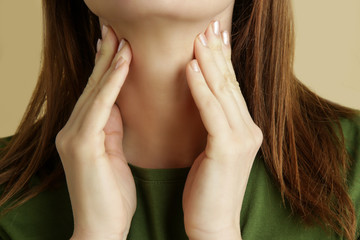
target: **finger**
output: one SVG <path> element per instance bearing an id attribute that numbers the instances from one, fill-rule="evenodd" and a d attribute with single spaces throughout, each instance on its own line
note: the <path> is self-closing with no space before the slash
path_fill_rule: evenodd
<path id="1" fill-rule="evenodd" d="M 78 116 L 79 111 L 83 108 L 84 103 L 87 102 L 90 95 L 94 90 L 94 89 L 99 88 L 98 84 L 104 74 L 108 69 L 115 54 L 118 43 L 117 39 L 114 32 L 111 28 L 104 25 L 102 29 L 102 40 L 98 41 L 97 45 L 97 49 L 98 49 L 96 62 L 93 71 L 88 80 L 87 84 L 84 89 L 76 104 L 75 105 L 71 115 L 67 123 L 67 124 L 71 125 Z"/>
<path id="2" fill-rule="evenodd" d="M 105 145 L 104 143 L 106 153 L 109 155 L 113 155 L 119 157 L 121 157 L 123 154 L 122 148 L 118 147 L 123 145 L 122 144 L 123 136 L 123 131 L 122 120 L 120 111 L 119 107 L 115 104 L 113 104 L 112 109 L 111 109 L 109 118 L 103 130 L 106 136 L 105 139 Z"/>
<path id="3" fill-rule="evenodd" d="M 226 31 L 221 32 L 222 50 L 223 55 L 227 64 L 228 68 L 232 75 L 236 77 L 236 76 L 232 62 L 231 57 L 231 52 L 230 37 L 228 31 L 224 30 Z M 253 120 L 250 114 L 245 100 L 241 91 L 239 83 L 237 79 L 236 78 L 236 83 L 238 91 L 233 95 L 236 99 L 239 106 L 239 108 L 243 115 L 245 119 L 248 123 L 253 123 Z"/>
<path id="4" fill-rule="evenodd" d="M 93 100 L 88 108 L 88 111 L 84 112 L 83 121 L 79 126 L 79 131 L 89 135 L 96 134 L 102 132 L 108 120 L 113 106 L 124 82 L 128 73 L 129 67 L 129 62 L 124 59 L 121 56 L 117 63 L 111 65 L 112 72 L 108 76 L 99 92 Z"/>
<path id="5" fill-rule="evenodd" d="M 103 25 L 102 32 L 102 43 L 98 53 L 96 54 L 98 55 L 96 60 L 97 60 L 90 78 L 89 81 L 94 79 L 94 85 L 92 86 L 96 86 L 96 85 L 105 73 L 109 68 L 112 61 L 117 51 L 116 51 L 119 43 L 115 33 L 110 26 L 107 26 Z M 90 85 L 91 87 L 91 83 L 90 81 Z"/>
<path id="6" fill-rule="evenodd" d="M 101 49 L 102 41 L 101 39 L 98 39 L 96 46 L 96 50 L 97 50 L 96 52 L 94 65 L 96 65 L 97 62 L 99 58 L 99 54 Z"/>
<path id="7" fill-rule="evenodd" d="M 212 51 L 213 56 L 215 61 L 228 84 L 232 85 L 232 89 L 231 93 L 233 96 L 237 104 L 243 118 L 247 123 L 250 120 L 248 110 L 244 100 L 240 89 L 239 82 L 237 81 L 235 73 L 232 65 L 231 58 L 231 51 L 230 47 L 226 45 L 224 41 L 229 39 L 227 35 L 226 36 L 227 31 L 220 33 L 221 26 L 219 21 L 212 21 L 209 26 L 204 33 L 208 41 L 208 46 Z"/>
<path id="8" fill-rule="evenodd" d="M 130 46 L 126 40 L 122 39 L 118 47 L 118 51 L 114 57 L 112 61 L 111 66 L 102 78 L 102 80 L 97 85 L 96 89 L 93 90 L 83 105 L 82 109 L 80 109 L 77 117 L 78 121 L 74 123 L 79 129 L 83 123 L 84 119 L 88 118 L 88 112 L 91 107 L 98 96 L 98 95 L 102 90 L 107 83 L 109 78 L 113 74 L 114 68 L 121 57 L 125 59 L 128 62 L 130 62 L 132 58 L 132 54 L 130 48 Z"/>
<path id="9" fill-rule="evenodd" d="M 227 31 L 220 33 L 221 26 L 219 21 L 212 21 L 209 26 L 205 31 L 205 35 L 208 40 L 208 45 L 211 50 L 216 63 L 228 82 L 228 84 L 232 86 L 232 91 L 231 92 L 237 104 L 241 114 L 245 122 L 249 124 L 253 121 L 250 115 L 246 104 L 240 89 L 239 83 L 236 78 L 236 77 L 231 60 L 231 50 L 230 45 L 225 43 L 224 40 L 229 41 L 229 36 L 227 35 Z"/>
<path id="10" fill-rule="evenodd" d="M 121 57 L 125 59 L 127 62 L 131 62 L 132 56 L 131 48 L 129 43 L 124 39 L 121 39 L 117 48 L 117 52 L 113 58 L 111 64 L 115 66 L 118 61 Z M 100 90 L 106 81 L 107 77 L 112 73 L 112 69 L 110 67 L 107 72 L 104 74 L 102 79 L 98 85 L 100 86 L 96 89 L 99 90 Z M 96 94 L 99 92 L 95 92 L 92 94 Z"/>
<path id="11" fill-rule="evenodd" d="M 214 59 L 220 70 L 223 74 L 224 75 L 228 74 L 229 76 L 229 80 L 233 79 L 235 80 L 230 82 L 230 83 L 235 85 L 236 87 L 240 85 L 238 83 L 236 80 L 235 73 L 234 73 L 232 65 L 229 67 L 228 63 L 228 59 L 225 58 L 224 52 L 223 48 L 224 48 L 222 39 L 220 31 L 220 22 L 218 21 L 212 21 L 209 25 L 204 34 L 206 36 L 208 47 L 212 50 L 211 52 L 214 58 Z"/>
<path id="12" fill-rule="evenodd" d="M 199 110 L 200 115 L 209 135 L 213 136 L 217 136 L 220 134 L 228 135 L 231 131 L 229 124 L 222 108 L 217 100 L 209 88 L 200 69 L 196 59 L 189 62 L 186 68 L 187 82 L 196 105 Z"/>
<path id="13" fill-rule="evenodd" d="M 212 49 L 209 48 L 207 40 L 205 34 L 199 34 L 195 41 L 195 55 L 200 67 L 202 73 L 210 89 L 220 104 L 223 109 L 227 119 L 231 128 L 235 130 L 243 127 L 244 123 L 241 113 L 233 93 L 236 90 L 233 84 L 228 83 L 232 80 L 227 79 L 231 77 L 229 73 L 223 74 L 219 68 L 216 62 L 212 53 Z"/>
<path id="14" fill-rule="evenodd" d="M 221 32 L 222 48 L 223 53 L 224 57 L 226 60 L 227 66 L 228 64 L 228 68 L 235 76 L 235 73 L 232 62 L 230 39 L 229 32 L 226 30 L 225 30 Z"/>

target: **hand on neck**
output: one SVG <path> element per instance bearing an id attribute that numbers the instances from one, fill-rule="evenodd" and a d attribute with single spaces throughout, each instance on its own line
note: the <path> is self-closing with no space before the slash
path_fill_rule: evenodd
<path id="1" fill-rule="evenodd" d="M 199 33 L 204 31 L 211 20 L 219 20 L 221 24 L 221 30 L 227 30 L 231 33 L 231 24 L 233 5 L 231 4 L 227 8 L 215 15 L 196 19 L 180 19 L 173 16 L 157 16 L 139 17 L 131 21 L 114 18 L 105 20 L 100 17 L 100 23 L 110 25 L 114 30 L 118 39 L 125 38 L 130 44 L 133 56 L 128 75 L 116 102 L 121 112 L 124 130 L 124 138 L 123 142 L 124 152 L 128 162 L 141 167 L 150 168 L 169 168 L 190 166 L 197 156 L 205 148 L 207 134 L 187 84 L 185 72 L 185 65 L 194 58 L 193 46 L 195 38 Z"/>

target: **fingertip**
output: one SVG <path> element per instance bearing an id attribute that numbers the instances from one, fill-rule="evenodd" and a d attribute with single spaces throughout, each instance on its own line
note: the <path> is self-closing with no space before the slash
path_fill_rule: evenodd
<path id="1" fill-rule="evenodd" d="M 109 27 L 108 26 L 104 24 L 105 25 L 102 25 L 101 33 L 102 35 L 102 39 L 106 39 L 105 38 L 108 32 Z"/>
<path id="2" fill-rule="evenodd" d="M 225 30 L 221 33 L 222 39 L 222 41 L 225 46 L 229 47 L 230 39 L 229 34 L 227 30 Z"/>
<path id="3" fill-rule="evenodd" d="M 193 59 L 190 63 L 191 70 L 198 73 L 200 72 L 200 68 L 198 63 L 196 59 Z"/>
<path id="4" fill-rule="evenodd" d="M 99 38 L 96 45 L 97 52 L 99 52 L 101 48 L 102 42 L 103 41 Z"/>
<path id="5" fill-rule="evenodd" d="M 116 49 L 118 45 L 118 39 L 115 32 L 111 26 L 109 25 L 103 25 L 102 32 L 102 39 L 99 39 L 96 45 L 97 51 L 97 52 L 101 53 L 98 55 L 110 55 L 117 51 L 116 50 Z"/>
<path id="6" fill-rule="evenodd" d="M 208 45 L 208 41 L 207 37 L 204 33 L 200 33 L 197 38 L 203 47 L 207 47 Z"/>
<path id="7" fill-rule="evenodd" d="M 113 60 L 114 63 L 118 61 L 120 58 L 121 57 L 125 59 L 128 63 L 130 63 L 132 59 L 132 51 L 129 43 L 126 39 L 122 38 L 120 41 L 119 46 L 118 44 L 117 52 Z"/>

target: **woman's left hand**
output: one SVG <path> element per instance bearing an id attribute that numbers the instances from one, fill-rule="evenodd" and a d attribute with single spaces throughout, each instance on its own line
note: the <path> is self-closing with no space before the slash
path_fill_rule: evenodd
<path id="1" fill-rule="evenodd" d="M 233 239 L 241 239 L 240 226 L 240 215 L 243 198 L 254 159 L 262 143 L 263 138 L 262 131 L 253 121 L 248 110 L 235 75 L 231 60 L 231 49 L 227 32 L 220 33 L 220 25 L 213 20 L 204 33 L 198 35 L 195 41 L 195 59 L 186 66 L 187 81 L 196 105 L 199 110 L 202 121 L 208 133 L 206 149 L 196 158 L 191 168 L 186 181 L 183 194 L 183 200 L 184 223 L 186 232 L 190 240 Z"/>

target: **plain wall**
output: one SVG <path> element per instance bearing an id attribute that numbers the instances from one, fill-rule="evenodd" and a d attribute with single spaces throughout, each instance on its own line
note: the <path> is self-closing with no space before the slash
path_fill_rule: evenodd
<path id="1" fill-rule="evenodd" d="M 347 106 L 360 109 L 360 0 L 352 0 L 339 1 L 333 0 L 293 0 L 295 19 L 296 40 L 295 59 L 295 73 L 303 82 L 317 93 L 324 97 Z M 42 37 L 42 30 L 41 1 L 20 1 L 0 0 L 0 104 L 1 110 L 0 137 L 12 135 L 20 122 L 35 86 L 39 72 Z"/>

